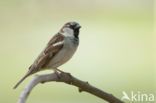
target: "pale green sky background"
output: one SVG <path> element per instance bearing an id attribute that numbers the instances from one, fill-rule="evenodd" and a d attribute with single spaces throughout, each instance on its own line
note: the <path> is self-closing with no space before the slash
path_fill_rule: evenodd
<path id="1" fill-rule="evenodd" d="M 70 0 L 66 1 L 52 0 L 0 0 L 0 48 L 1 46 L 0 55 L 1 70 L 0 77 L 1 81 L 0 96 L 0 103 L 15 103 L 21 91 L 29 80 L 31 80 L 32 76 L 25 80 L 16 90 L 12 90 L 12 88 L 17 81 L 24 75 L 34 60 L 42 50 L 53 35 L 58 32 L 64 23 L 71 21 L 76 21 L 80 23 L 82 27 L 80 33 L 80 44 L 76 53 L 70 61 L 59 68 L 64 71 L 69 72 L 77 78 L 87 81 L 91 84 L 120 98 L 122 97 L 122 91 L 126 91 L 129 95 L 131 91 L 135 92 L 139 91 L 142 93 L 154 93 L 154 86 L 155 52 L 154 29 L 153 31 L 154 23 L 154 9 L 153 0 L 80 0 Z M 60 103 L 103 103 L 103 100 L 100 99 L 87 93 L 78 93 L 77 88 L 61 83 L 57 83 L 47 83 L 43 85 L 39 85 L 33 89 L 28 99 L 27 103 L 53 103 L 51 102 Z M 50 73 L 53 71 L 45 71 L 38 74 Z M 125 102 L 129 103 L 131 102 L 127 101 Z"/>

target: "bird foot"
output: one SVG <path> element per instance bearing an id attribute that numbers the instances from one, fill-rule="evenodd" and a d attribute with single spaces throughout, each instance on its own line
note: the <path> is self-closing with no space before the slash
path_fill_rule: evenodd
<path id="1" fill-rule="evenodd" d="M 69 75 L 71 78 L 71 74 L 69 72 L 65 72 L 57 68 L 55 68 L 54 71 L 55 75 L 56 74 L 59 79 L 61 79 L 61 78 L 60 74 L 63 73 Z"/>
<path id="2" fill-rule="evenodd" d="M 60 78 L 61 80 L 61 77 L 59 73 L 60 72 L 55 71 L 54 72 L 59 80 Z"/>

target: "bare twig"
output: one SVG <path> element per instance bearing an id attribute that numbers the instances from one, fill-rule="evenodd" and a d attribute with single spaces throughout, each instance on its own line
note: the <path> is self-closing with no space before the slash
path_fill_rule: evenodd
<path id="1" fill-rule="evenodd" d="M 18 103 L 25 103 L 26 100 L 29 94 L 34 87 L 39 83 L 43 83 L 53 81 L 59 82 L 63 82 L 68 84 L 73 85 L 79 88 L 79 92 L 85 91 L 98 97 L 104 100 L 105 100 L 110 103 L 124 103 L 124 102 L 115 97 L 111 94 L 105 92 L 91 85 L 87 82 L 82 81 L 74 77 L 68 73 L 61 73 L 57 75 L 53 73 L 54 74 L 39 75 L 35 76 L 26 86 L 20 95 L 19 100 L 18 98 Z"/>

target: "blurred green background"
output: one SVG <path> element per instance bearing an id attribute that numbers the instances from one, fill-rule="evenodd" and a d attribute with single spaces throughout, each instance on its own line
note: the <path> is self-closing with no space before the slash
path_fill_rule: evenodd
<path id="1" fill-rule="evenodd" d="M 64 1 L 56 0 L 0 0 L 0 58 L 0 66 L 1 70 L 0 77 L 1 81 L 0 94 L 0 103 L 14 103 L 16 102 L 21 91 L 33 76 L 28 78 L 15 90 L 12 89 L 16 82 L 27 72 L 28 68 L 33 62 L 34 60 L 43 49 L 51 37 L 68 21 L 76 21 L 80 23 L 82 27 L 80 33 L 80 44 L 78 50 L 69 62 L 59 68 L 64 71 L 69 72 L 76 77 L 82 80 L 84 80 L 95 86 L 120 98 L 122 97 L 122 91 L 126 91 L 129 95 L 131 91 L 135 92 L 139 91 L 142 93 L 154 93 L 155 87 L 154 73 L 155 63 L 154 58 L 155 54 L 154 49 L 155 44 L 154 37 L 154 0 L 68 0 Z M 84 92 L 82 93 L 78 93 L 78 88 L 61 83 L 50 82 L 43 85 L 39 84 L 34 88 L 29 97 L 27 103 L 104 103 L 103 100 Z M 38 74 L 52 73 L 52 71 L 39 72 Z"/>

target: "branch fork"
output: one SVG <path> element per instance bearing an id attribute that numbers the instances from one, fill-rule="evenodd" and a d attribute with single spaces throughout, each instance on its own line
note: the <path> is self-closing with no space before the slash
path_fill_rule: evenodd
<path id="1" fill-rule="evenodd" d="M 37 75 L 33 77 L 31 81 L 27 84 L 21 93 L 18 99 L 18 102 L 16 103 L 25 103 L 31 91 L 37 84 L 42 83 L 42 84 L 48 82 L 56 81 L 57 82 L 64 82 L 64 83 L 72 85 L 78 87 L 79 92 L 80 92 L 84 91 L 96 96 L 110 103 L 125 103 L 119 99 L 115 97 L 111 94 L 105 92 L 91 85 L 87 82 L 80 80 L 76 78 L 69 73 L 62 72 L 56 75 L 55 73 L 43 75 Z"/>

